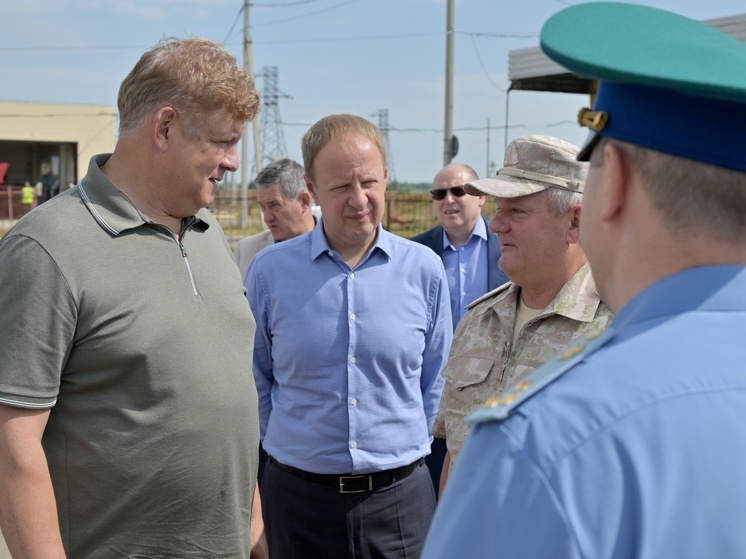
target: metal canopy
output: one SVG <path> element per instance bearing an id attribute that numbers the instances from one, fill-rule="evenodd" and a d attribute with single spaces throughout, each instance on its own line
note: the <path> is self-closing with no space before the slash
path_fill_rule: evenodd
<path id="1" fill-rule="evenodd" d="M 517 90 L 591 94 L 595 88 L 594 80 L 580 77 L 572 73 L 546 56 L 539 47 L 510 50 L 508 64 L 508 76 L 511 83 L 510 90 Z M 746 14 L 742 14 L 723 18 L 704 20 L 705 23 L 733 37 L 742 42 L 746 43 Z"/>

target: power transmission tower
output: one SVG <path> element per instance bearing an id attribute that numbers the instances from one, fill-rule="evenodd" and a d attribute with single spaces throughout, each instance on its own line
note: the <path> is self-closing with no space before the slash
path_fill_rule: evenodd
<path id="1" fill-rule="evenodd" d="M 269 66 L 263 68 L 257 75 L 263 77 L 263 85 L 261 93 L 262 107 L 260 124 L 261 140 L 262 167 L 271 162 L 287 157 L 287 149 L 280 115 L 279 104 L 279 98 L 290 98 L 289 96 L 280 92 L 278 86 L 278 66 Z"/>
<path id="2" fill-rule="evenodd" d="M 395 173 L 393 155 L 389 139 L 389 133 L 388 109 L 380 109 L 371 115 L 373 117 L 378 117 L 378 127 L 381 133 L 384 143 L 388 165 L 388 183 L 392 190 L 396 190 L 398 186 Z"/>

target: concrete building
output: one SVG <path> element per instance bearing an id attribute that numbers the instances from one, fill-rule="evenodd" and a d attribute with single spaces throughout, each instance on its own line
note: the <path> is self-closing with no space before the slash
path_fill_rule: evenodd
<path id="1" fill-rule="evenodd" d="M 51 166 L 52 174 L 59 176 L 62 191 L 85 174 L 90 157 L 96 153 L 111 152 L 114 148 L 116 111 L 114 107 L 89 105 L 66 105 L 0 101 L 0 162 L 9 162 L 8 170 L 4 180 L 5 185 L 23 185 L 26 180 L 33 184 L 42 173 L 42 168 L 47 164 Z"/>

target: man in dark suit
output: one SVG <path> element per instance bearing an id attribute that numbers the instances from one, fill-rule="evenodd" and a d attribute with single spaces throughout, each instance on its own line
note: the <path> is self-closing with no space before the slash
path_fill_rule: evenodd
<path id="1" fill-rule="evenodd" d="M 497 263 L 501 255 L 497 236 L 488 230 L 487 221 L 480 213 L 486 197 L 467 195 L 464 189 L 465 183 L 479 179 L 476 171 L 466 164 L 451 163 L 440 170 L 433 179 L 432 208 L 439 225 L 411 239 L 416 242 L 428 246 L 442 258 L 448 280 L 454 331 L 459 320 L 465 312 L 468 304 L 510 280 L 498 267 Z M 426 459 L 437 494 L 446 449 L 445 439 L 436 438 Z"/>

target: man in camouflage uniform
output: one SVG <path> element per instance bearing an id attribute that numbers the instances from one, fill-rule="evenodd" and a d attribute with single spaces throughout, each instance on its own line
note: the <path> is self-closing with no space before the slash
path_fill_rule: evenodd
<path id="1" fill-rule="evenodd" d="M 502 253 L 498 264 L 511 281 L 473 302 L 457 327 L 448 362 L 443 372 L 446 382 L 433 432 L 434 436 L 446 438 L 448 450 L 441 480 L 441 490 L 464 442 L 469 428 L 464 419 L 491 397 L 495 397 L 580 337 L 604 329 L 612 314 L 599 297 L 585 254 L 579 244 L 579 227 L 583 186 L 587 171 L 587 163 L 576 162 L 577 147 L 560 139 L 547 136 L 523 136 L 511 142 L 506 151 L 504 166 L 495 177 L 466 183 L 468 194 L 495 196 L 499 208 L 488 226 L 498 236 Z"/>

